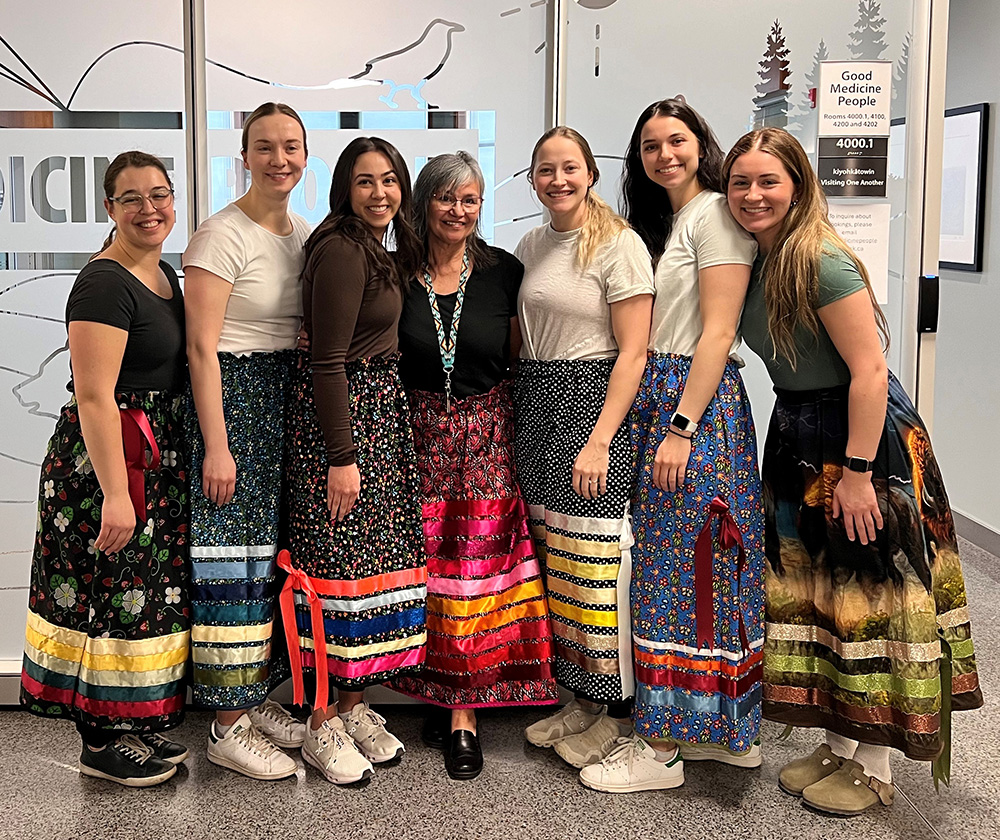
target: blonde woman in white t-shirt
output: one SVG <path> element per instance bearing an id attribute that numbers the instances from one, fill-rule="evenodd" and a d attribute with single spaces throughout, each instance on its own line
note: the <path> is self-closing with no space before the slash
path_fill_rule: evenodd
<path id="1" fill-rule="evenodd" d="M 526 268 L 517 301 L 522 343 L 516 381 L 516 465 L 540 559 L 544 562 L 547 593 L 555 643 L 557 681 L 576 696 L 564 709 L 527 728 L 525 737 L 536 746 L 551 747 L 567 762 L 579 768 L 602 759 L 630 729 L 629 712 L 634 688 L 628 614 L 631 534 L 626 517 L 634 480 L 634 461 L 628 438 L 628 416 L 642 375 L 652 307 L 652 273 L 647 251 L 638 236 L 593 190 L 600 174 L 587 141 L 573 129 L 558 126 L 541 137 L 533 152 L 529 178 L 551 221 L 525 234 L 515 252 Z"/>
<path id="2" fill-rule="evenodd" d="M 302 312 L 300 276 L 309 223 L 287 210 L 290 193 L 302 177 L 307 161 L 306 133 L 300 117 L 287 105 L 266 102 L 244 120 L 241 155 L 252 181 L 246 194 L 205 221 L 194 234 L 183 257 L 188 355 L 195 411 L 189 412 L 191 527 L 193 700 L 217 713 L 208 737 L 209 760 L 255 779 L 280 779 L 295 773 L 296 762 L 278 748 L 302 746 L 306 728 L 267 696 L 284 671 L 270 654 L 275 595 L 274 587 L 284 446 L 284 420 Z"/>
<path id="3" fill-rule="evenodd" d="M 631 508 L 635 535 L 631 601 L 637 688 L 633 717 L 636 735 L 605 761 L 582 772 L 583 783 L 600 790 L 618 792 L 675 787 L 684 783 L 683 760 L 714 760 L 742 767 L 759 766 L 761 648 L 763 640 L 763 515 L 754 432 L 748 399 L 739 373 L 738 323 L 757 246 L 729 215 L 719 176 L 723 154 L 707 123 L 679 97 L 652 104 L 639 116 L 626 153 L 623 201 L 626 217 L 643 238 L 654 260 L 656 295 L 645 375 L 637 397 L 633 440 L 638 456 L 638 488 Z"/>

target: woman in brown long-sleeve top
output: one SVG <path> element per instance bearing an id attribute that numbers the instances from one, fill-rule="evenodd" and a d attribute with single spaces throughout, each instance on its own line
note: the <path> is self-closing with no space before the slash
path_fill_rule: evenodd
<path id="1" fill-rule="evenodd" d="M 278 560 L 290 575 L 280 602 L 291 654 L 296 701 L 303 701 L 302 671 L 317 675 L 314 710 L 302 751 L 304 759 L 338 785 L 370 776 L 373 766 L 402 754 L 403 746 L 364 701 L 363 688 L 420 668 L 424 658 L 426 581 L 413 449 L 405 399 L 397 371 L 397 326 L 402 306 L 402 283 L 414 270 L 420 248 L 409 222 L 411 189 L 407 169 L 395 147 L 380 138 L 358 138 L 348 145 L 335 166 L 330 196 L 330 214 L 307 241 L 303 285 L 305 328 L 311 340 L 311 365 L 304 365 L 296 387 L 289 427 L 290 552 Z M 397 250 L 391 255 L 383 245 L 391 224 Z M 327 704 L 331 684 L 339 691 L 338 703 Z"/>

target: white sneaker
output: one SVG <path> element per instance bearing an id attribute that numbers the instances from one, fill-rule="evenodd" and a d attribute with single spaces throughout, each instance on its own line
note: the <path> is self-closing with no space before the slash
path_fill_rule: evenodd
<path id="1" fill-rule="evenodd" d="M 679 742 L 679 749 L 684 761 L 714 761 L 725 764 L 745 768 L 759 768 L 762 763 L 761 745 L 759 739 L 754 741 L 749 750 L 740 753 L 731 751 L 719 745 L 705 744 L 698 744 Z"/>
<path id="2" fill-rule="evenodd" d="M 603 713 L 597 721 L 583 732 L 571 735 L 560 740 L 554 746 L 555 752 L 564 760 L 572 766 L 582 768 L 603 760 L 617 745 L 619 739 L 629 734 L 630 729 L 622 730 L 622 726 L 614 719 Z"/>
<path id="3" fill-rule="evenodd" d="M 374 712 L 364 701 L 356 705 L 346 716 L 341 718 L 347 733 L 354 741 L 364 756 L 372 763 L 382 763 L 395 758 L 405 752 L 405 748 L 401 741 L 385 729 L 386 719 Z"/>
<path id="4" fill-rule="evenodd" d="M 604 713 L 607 708 L 602 706 L 597 713 L 587 712 L 578 700 L 574 699 L 556 713 L 525 728 L 525 735 L 528 741 L 537 747 L 551 747 L 564 738 L 581 733 L 593 726 Z"/>
<path id="5" fill-rule="evenodd" d="M 284 753 L 254 726 L 248 714 L 243 714 L 222 738 L 217 735 L 214 721 L 210 728 L 208 748 L 208 757 L 211 762 L 235 771 L 254 779 L 265 780 L 281 779 L 295 774 L 297 765 L 293 758 Z"/>
<path id="6" fill-rule="evenodd" d="M 617 793 L 676 788 L 684 783 L 683 761 L 679 751 L 667 763 L 656 760 L 653 748 L 633 733 L 632 737 L 619 739 L 619 746 L 601 762 L 584 768 L 580 773 L 581 782 L 590 788 L 604 792 Z"/>
<path id="7" fill-rule="evenodd" d="M 248 711 L 249 717 L 258 730 L 276 745 L 282 748 L 300 748 L 304 742 L 305 736 L 306 724 L 296 719 L 281 705 L 269 699 L 265 699 L 259 706 Z"/>
<path id="8" fill-rule="evenodd" d="M 372 764 L 362 755 L 353 739 L 346 733 L 343 721 L 336 715 L 331 719 L 323 722 L 318 730 L 308 726 L 304 743 L 301 748 L 303 759 L 322 773 L 327 780 L 335 784 L 347 784 L 371 777 L 373 770 Z"/>

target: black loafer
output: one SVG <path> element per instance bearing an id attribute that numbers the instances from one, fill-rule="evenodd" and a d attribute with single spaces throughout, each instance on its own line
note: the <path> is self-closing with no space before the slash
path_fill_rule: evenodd
<path id="1" fill-rule="evenodd" d="M 439 710 L 435 709 L 429 711 L 424 721 L 421 733 L 421 738 L 424 744 L 435 749 L 440 749 L 444 747 L 445 738 L 450 724 L 450 714 L 444 714 Z"/>
<path id="2" fill-rule="evenodd" d="M 477 734 L 467 730 L 458 730 L 451 733 L 449 742 L 445 752 L 445 767 L 450 778 L 458 780 L 470 780 L 476 778 L 481 772 L 483 768 L 483 755 Z"/>

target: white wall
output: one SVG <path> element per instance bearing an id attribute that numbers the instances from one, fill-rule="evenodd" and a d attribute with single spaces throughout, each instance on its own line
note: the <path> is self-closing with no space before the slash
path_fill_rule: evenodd
<path id="1" fill-rule="evenodd" d="M 1000 153 L 996 114 L 1000 100 L 1000 58 L 997 51 L 997 35 L 1000 31 L 1000 5 L 994 0 L 955 0 L 951 3 L 946 108 L 989 102 L 993 111 L 988 154 L 984 271 L 980 273 L 941 271 L 941 306 L 938 330 L 933 444 L 942 468 L 951 502 L 956 511 L 1000 533 L 1000 449 L 995 438 L 1000 409 L 1000 327 L 996 322 L 1000 311 L 1000 236 L 996 232 L 993 210 L 1000 207 L 1000 181 L 993 176 Z"/>

